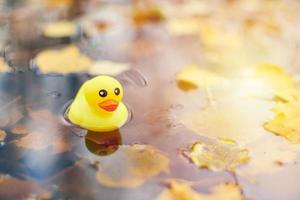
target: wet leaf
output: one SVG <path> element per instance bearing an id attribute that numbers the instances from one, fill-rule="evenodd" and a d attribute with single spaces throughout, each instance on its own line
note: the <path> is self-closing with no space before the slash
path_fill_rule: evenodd
<path id="1" fill-rule="evenodd" d="M 45 25 L 43 29 L 43 32 L 44 36 L 51 38 L 61 38 L 74 36 L 76 34 L 77 28 L 75 23 L 71 21 L 55 21 L 57 22 L 52 22 Z"/>
<path id="2" fill-rule="evenodd" d="M 109 61 L 104 61 L 98 61 L 94 62 L 94 63 L 89 70 L 89 72 L 88 73 L 92 75 L 107 75 L 116 76 L 130 69 L 129 64 L 127 63 L 121 63 Z"/>
<path id="3" fill-rule="evenodd" d="M 81 53 L 79 49 L 75 46 L 71 45 L 64 48 L 60 50 L 45 50 L 41 52 L 36 56 L 35 61 L 37 65 L 43 73 L 60 73 L 64 74 L 69 73 L 75 73 L 88 70 L 92 64 L 92 60 L 86 56 L 82 54 Z"/>
<path id="4" fill-rule="evenodd" d="M 167 172 L 169 168 L 169 159 L 158 150 L 151 146 L 135 144 L 136 145 L 121 145 L 117 151 L 113 154 L 109 156 L 100 158 L 97 161 L 99 164 L 98 170 L 96 174 L 97 181 L 103 185 L 116 188 L 121 187 L 128 188 L 132 188 L 140 186 L 146 181 L 152 177 L 159 175 L 162 172 Z"/>
<path id="5" fill-rule="evenodd" d="M 244 198 L 241 193 L 240 189 L 237 185 L 229 183 L 227 184 L 220 184 L 212 188 L 210 194 L 207 194 L 199 193 L 192 189 L 190 185 L 186 183 L 176 182 L 177 181 L 172 181 L 169 189 L 167 189 L 160 193 L 160 195 L 154 200 L 222 200 L 243 200 Z"/>
<path id="6" fill-rule="evenodd" d="M 176 78 L 177 82 L 180 88 L 180 86 L 184 88 L 184 85 L 188 88 L 194 89 L 212 86 L 218 84 L 225 83 L 226 81 L 225 79 L 215 74 L 205 70 L 201 69 L 199 66 L 195 65 L 190 65 L 192 66 L 185 67 L 182 71 L 177 74 Z"/>
<path id="7" fill-rule="evenodd" d="M 0 130 L 0 142 L 5 140 L 7 134 L 6 133 L 4 130 Z"/>
<path id="8" fill-rule="evenodd" d="M 275 107 L 271 110 L 277 115 L 264 124 L 264 128 L 267 130 L 285 138 L 291 142 L 294 143 L 300 143 L 300 117 L 299 119 L 300 113 L 300 99 L 295 99 L 297 100 L 290 100 L 286 102 L 277 102 Z M 289 99 L 289 97 L 284 97 L 282 98 Z M 299 94 L 300 96 L 300 91 Z"/>
<path id="9" fill-rule="evenodd" d="M 4 175 L 0 176 L 0 199 L 32 199 L 30 198 L 37 199 L 50 199 L 51 197 L 51 193 L 44 189 L 40 187 L 38 183 L 32 182 L 34 181 L 21 180 L 8 176 L 2 176 Z"/>
<path id="10" fill-rule="evenodd" d="M 299 118 L 300 114 L 300 89 L 299 91 L 296 85 L 296 82 L 293 77 L 288 74 L 278 66 L 268 64 L 260 67 L 257 72 L 257 76 L 262 79 L 274 89 L 274 99 L 276 103 L 272 110 L 276 116 L 269 120 L 264 124 L 264 128 L 267 130 L 285 138 L 293 143 L 300 143 L 300 122 Z"/>
<path id="11" fill-rule="evenodd" d="M 191 148 L 190 157 L 195 165 L 201 168 L 207 168 L 214 171 L 223 171 L 225 170 L 232 171 L 239 165 L 247 163 L 249 159 L 249 155 L 248 150 L 239 146 L 235 141 L 228 139 L 220 139 L 215 143 L 211 144 L 200 142 L 195 143 Z"/>

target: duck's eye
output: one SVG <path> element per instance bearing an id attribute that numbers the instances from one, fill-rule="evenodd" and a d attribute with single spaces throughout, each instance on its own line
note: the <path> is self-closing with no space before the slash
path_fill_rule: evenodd
<path id="1" fill-rule="evenodd" d="M 120 89 L 119 88 L 115 88 L 114 92 L 116 96 L 117 94 L 117 97 L 120 93 Z"/>
<path id="2" fill-rule="evenodd" d="M 103 89 L 99 91 L 99 95 L 102 97 L 106 97 L 107 95 L 107 91 Z"/>

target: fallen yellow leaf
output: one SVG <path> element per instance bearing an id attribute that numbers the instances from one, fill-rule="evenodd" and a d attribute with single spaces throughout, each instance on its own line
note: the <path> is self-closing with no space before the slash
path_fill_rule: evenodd
<path id="1" fill-rule="evenodd" d="M 226 82 L 225 79 L 215 74 L 205 70 L 201 69 L 199 66 L 195 65 L 191 65 L 191 66 L 186 67 L 180 72 L 176 75 L 176 79 L 179 87 L 185 90 L 200 88 L 207 87 Z"/>
<path id="2" fill-rule="evenodd" d="M 219 139 L 216 143 L 208 144 L 209 143 L 198 142 L 193 145 L 191 149 L 190 156 L 191 159 L 195 165 L 201 168 L 207 168 L 214 171 L 225 171 L 223 170 L 233 171 L 238 165 L 247 163 L 249 159 L 248 149 L 242 148 L 238 145 L 235 141 L 228 139 Z"/>
<path id="3" fill-rule="evenodd" d="M 64 48 L 60 50 L 45 50 L 41 52 L 36 56 L 35 60 L 37 65 L 43 73 L 50 73 L 52 72 L 57 73 L 64 73 L 62 74 L 71 73 L 75 73 L 83 71 L 87 71 L 92 64 L 92 60 L 88 57 L 80 53 L 79 49 L 75 46 L 71 45 Z"/>
<path id="4" fill-rule="evenodd" d="M 241 193 L 239 187 L 235 184 L 227 183 L 229 184 L 220 184 L 212 188 L 212 192 L 209 194 L 205 194 L 199 193 L 192 189 L 190 185 L 186 183 L 176 182 L 177 181 L 172 181 L 169 189 L 163 190 L 155 200 L 243 200 L 244 198 Z"/>
<path id="5" fill-rule="evenodd" d="M 61 38 L 74 36 L 76 34 L 77 28 L 75 23 L 71 21 L 55 21 L 57 22 L 53 22 L 46 24 L 44 28 L 43 27 L 43 32 L 44 36 L 51 38 Z"/>
<path id="6" fill-rule="evenodd" d="M 132 188 L 137 187 L 141 185 L 150 178 L 154 176 L 158 175 L 162 172 L 167 172 L 169 168 L 169 161 L 167 157 L 163 155 L 160 151 L 151 146 L 147 145 L 140 145 L 137 144 L 133 145 L 124 145 L 120 146 L 118 150 L 113 154 L 107 157 L 103 157 L 99 158 L 99 168 L 96 175 L 97 181 L 102 184 L 109 187 L 116 187 Z"/>
<path id="7" fill-rule="evenodd" d="M 300 92 L 293 77 L 288 74 L 278 66 L 269 64 L 265 64 L 258 68 L 256 76 L 262 79 L 274 89 L 274 99 L 277 104 L 272 109 L 276 116 L 269 120 L 264 124 L 264 128 L 269 131 L 275 134 L 283 137 L 293 143 L 300 143 Z"/>

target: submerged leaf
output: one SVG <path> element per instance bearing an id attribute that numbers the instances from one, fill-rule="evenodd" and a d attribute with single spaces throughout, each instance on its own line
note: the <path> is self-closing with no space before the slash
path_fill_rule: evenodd
<path id="1" fill-rule="evenodd" d="M 103 157 L 99 158 L 99 168 L 96 175 L 98 182 L 106 186 L 111 187 L 121 187 L 130 188 L 137 187 L 141 185 L 147 180 L 152 177 L 158 175 L 162 172 L 167 172 L 169 167 L 169 161 L 167 157 L 163 155 L 160 151 L 148 145 L 140 145 L 136 144 L 134 145 L 124 145 L 120 146 L 118 150 L 113 154 L 107 157 Z"/>
<path id="2" fill-rule="evenodd" d="M 244 198 L 241 193 L 239 187 L 235 184 L 227 183 L 229 184 L 220 184 L 212 188 L 212 192 L 209 194 L 205 194 L 199 193 L 192 189 L 190 185 L 186 183 L 182 183 L 174 181 L 172 181 L 169 189 L 167 189 L 160 193 L 160 195 L 154 200 L 243 200 Z"/>
<path id="3" fill-rule="evenodd" d="M 71 45 L 64 48 L 60 50 L 45 50 L 41 52 L 36 56 L 35 60 L 37 65 L 43 73 L 50 73 L 52 72 L 57 73 L 74 73 L 84 71 L 89 69 L 89 68 L 92 64 L 92 60 L 86 56 L 80 53 L 79 49 L 75 46 Z"/>
<path id="4" fill-rule="evenodd" d="M 222 171 L 227 170 L 231 171 L 235 169 L 239 165 L 248 162 L 249 158 L 248 150 L 240 147 L 238 145 L 235 141 L 228 139 L 218 139 L 217 143 L 209 144 L 201 142 L 198 142 L 193 145 L 190 153 L 190 157 L 194 164 L 199 167 L 203 168 L 207 168 L 214 171 Z"/>

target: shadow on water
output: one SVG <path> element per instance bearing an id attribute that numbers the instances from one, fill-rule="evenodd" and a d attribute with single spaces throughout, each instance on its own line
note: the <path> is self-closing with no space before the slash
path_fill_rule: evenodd
<path id="1" fill-rule="evenodd" d="M 119 145 L 121 145 L 122 141 L 121 135 L 119 130 L 114 130 L 116 131 L 106 132 L 98 132 L 88 131 L 85 137 L 85 144 L 87 149 L 92 153 L 99 156 L 105 156 L 113 154 L 116 150 L 118 150 Z"/>

